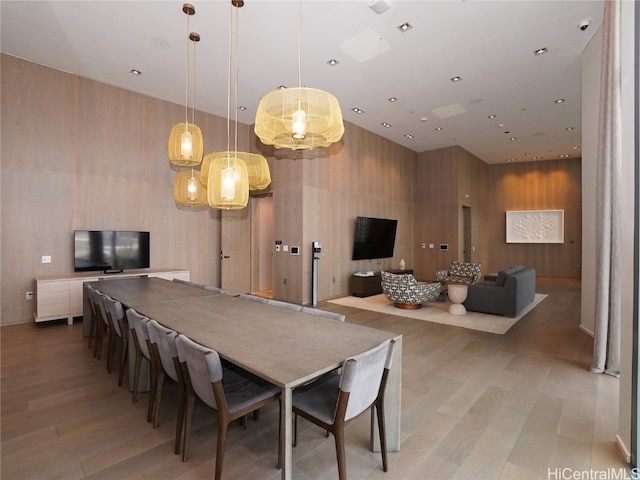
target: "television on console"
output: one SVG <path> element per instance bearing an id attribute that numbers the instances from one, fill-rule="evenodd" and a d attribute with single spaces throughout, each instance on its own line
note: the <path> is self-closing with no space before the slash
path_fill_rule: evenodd
<path id="1" fill-rule="evenodd" d="M 393 257 L 397 224 L 397 220 L 365 217 L 357 217 L 352 260 L 371 259 L 387 258 Z"/>
<path id="2" fill-rule="evenodd" d="M 74 271 L 78 272 L 89 271 L 102 271 L 106 273 L 113 273 L 131 269 L 141 269 L 150 267 L 150 233 L 143 231 L 111 231 L 75 230 L 74 235 Z"/>

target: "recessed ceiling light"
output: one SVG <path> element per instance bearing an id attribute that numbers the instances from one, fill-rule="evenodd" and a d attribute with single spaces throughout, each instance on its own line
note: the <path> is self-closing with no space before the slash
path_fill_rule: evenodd
<path id="1" fill-rule="evenodd" d="M 514 162 L 518 160 L 515 158 L 508 158 L 510 159 L 506 159 L 505 162 Z"/>
<path id="2" fill-rule="evenodd" d="M 392 125 L 386 122 L 382 122 L 381 125 L 386 128 L 390 128 L 391 126 Z"/>
<path id="3" fill-rule="evenodd" d="M 560 103 L 564 103 L 565 101 L 565 99 L 561 98 L 557 99 L 553 102 L 558 104 Z"/>
<path id="4" fill-rule="evenodd" d="M 281 85 L 277 88 L 280 89 L 285 89 L 287 88 L 286 85 Z"/>
<path id="5" fill-rule="evenodd" d="M 326 62 L 326 63 L 330 65 L 330 66 L 334 66 L 340 63 L 340 62 L 335 59 L 331 59 Z"/>
<path id="6" fill-rule="evenodd" d="M 404 137 L 408 139 L 413 139 L 414 137 L 413 135 L 409 134 L 405 134 Z"/>
<path id="7" fill-rule="evenodd" d="M 531 158 L 533 159 L 531 160 L 539 160 L 543 158 L 542 156 L 536 156 Z"/>
<path id="8" fill-rule="evenodd" d="M 131 69 L 129 73 L 135 76 L 141 76 L 142 74 L 143 73 L 139 70 L 135 69 Z"/>
<path id="9" fill-rule="evenodd" d="M 387 100 L 392 103 L 397 101 L 398 99 L 395 97 L 391 97 Z"/>
<path id="10" fill-rule="evenodd" d="M 580 148 L 580 147 L 576 145 L 572 147 L 575 151 L 576 150 Z"/>
<path id="11" fill-rule="evenodd" d="M 404 33 L 413 28 L 408 22 L 406 22 L 396 27 L 403 33 Z"/>
<path id="12" fill-rule="evenodd" d="M 571 131 L 575 128 L 573 127 L 566 127 L 565 130 L 567 131 Z"/>
<path id="13" fill-rule="evenodd" d="M 455 76 L 451 78 L 450 77 L 450 81 L 454 83 L 461 81 L 463 79 L 459 76 Z"/>
<path id="14" fill-rule="evenodd" d="M 496 115 L 492 114 L 493 115 L 489 115 L 488 118 L 491 119 L 497 118 L 496 117 Z"/>
<path id="15" fill-rule="evenodd" d="M 548 53 L 548 51 L 547 47 L 543 47 L 545 48 L 540 48 L 536 50 L 534 50 L 534 55 L 538 56 L 541 55 Z"/>
<path id="16" fill-rule="evenodd" d="M 516 137 L 512 137 L 508 140 L 513 141 L 517 140 L 517 138 Z"/>
<path id="17" fill-rule="evenodd" d="M 426 117 L 422 117 L 421 119 L 420 117 L 420 122 L 427 122 L 428 120 L 428 118 Z"/>
<path id="18" fill-rule="evenodd" d="M 567 158 L 570 156 L 567 154 L 562 154 L 561 153 L 560 158 Z"/>
<path id="19" fill-rule="evenodd" d="M 357 107 L 353 107 L 355 108 L 350 109 L 354 112 L 358 114 L 363 114 L 364 112 L 364 111 Z"/>
<path id="20" fill-rule="evenodd" d="M 444 129 L 441 127 L 436 127 L 435 130 L 437 131 L 441 131 Z"/>
<path id="21" fill-rule="evenodd" d="M 238 109 L 242 111 L 248 110 L 247 109 L 247 107 L 243 106 L 239 106 Z"/>

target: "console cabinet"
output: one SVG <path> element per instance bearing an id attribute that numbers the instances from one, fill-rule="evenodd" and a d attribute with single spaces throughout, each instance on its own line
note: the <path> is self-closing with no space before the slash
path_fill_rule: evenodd
<path id="1" fill-rule="evenodd" d="M 72 274 L 63 276 L 40 277 L 35 279 L 35 307 L 34 318 L 36 322 L 41 322 L 66 318 L 69 325 L 73 324 L 73 317 L 83 316 L 83 286 L 84 282 L 141 276 L 158 277 L 170 280 L 177 278 L 188 281 L 190 280 L 190 272 L 186 270 L 146 270 L 144 271 L 129 271 L 117 274 L 99 274 L 95 273 L 85 274 Z"/>
<path id="2" fill-rule="evenodd" d="M 383 293 L 381 282 L 381 272 L 374 272 L 373 276 L 367 276 L 351 275 L 349 282 L 349 289 L 352 295 L 358 297 L 367 297 Z M 404 270 L 387 270 L 388 272 L 393 273 L 400 274 L 404 273 L 409 274 L 413 274 L 413 269 L 406 269 Z"/>

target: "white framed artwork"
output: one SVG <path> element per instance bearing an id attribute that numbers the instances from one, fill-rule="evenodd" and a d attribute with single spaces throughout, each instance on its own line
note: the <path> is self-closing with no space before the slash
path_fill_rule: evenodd
<path id="1" fill-rule="evenodd" d="M 526 211 L 506 211 L 506 243 L 564 243 L 564 210 L 530 210 Z"/>

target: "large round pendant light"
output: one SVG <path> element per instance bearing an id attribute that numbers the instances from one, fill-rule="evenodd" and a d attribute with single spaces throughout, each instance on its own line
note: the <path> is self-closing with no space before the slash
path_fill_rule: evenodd
<path id="1" fill-rule="evenodd" d="M 308 149 L 328 146 L 340 140 L 344 132 L 342 113 L 337 99 L 330 93 L 312 88 L 302 87 L 301 76 L 301 21 L 302 1 L 299 1 L 298 36 L 298 88 L 282 88 L 269 92 L 261 99 L 256 114 L 254 131 L 263 144 L 272 145 L 276 148 L 288 148 L 293 150 Z"/>
<path id="2" fill-rule="evenodd" d="M 183 207 L 205 207 L 208 205 L 207 190 L 199 181 L 199 172 L 191 170 L 192 171 L 178 171 L 176 175 L 174 186 L 174 199 L 176 206 Z"/>
<path id="3" fill-rule="evenodd" d="M 328 92 L 316 89 L 304 87 L 283 88 L 272 91 L 265 95 L 261 100 L 257 110 L 254 130 L 256 134 L 264 144 L 272 145 L 276 148 L 305 149 L 312 149 L 318 147 L 326 147 L 340 140 L 344 132 L 344 126 L 340 107 L 336 98 Z"/>
<path id="4" fill-rule="evenodd" d="M 169 138 L 168 145 L 168 156 L 170 164 L 180 167 L 194 167 L 200 164 L 203 154 L 203 139 L 201 129 L 194 123 L 195 109 L 195 100 L 192 109 L 192 119 L 189 123 L 188 107 L 189 103 L 189 81 L 190 77 L 189 72 L 190 42 L 193 42 L 194 59 L 193 63 L 194 69 L 193 79 L 195 84 L 195 46 L 200 39 L 199 33 L 193 32 L 189 32 L 189 20 L 190 16 L 195 14 L 195 9 L 192 4 L 185 3 L 183 6 L 183 11 L 187 16 L 187 38 L 185 102 L 185 122 L 176 124 L 172 127 Z M 195 86 L 191 89 L 195 98 Z"/>

